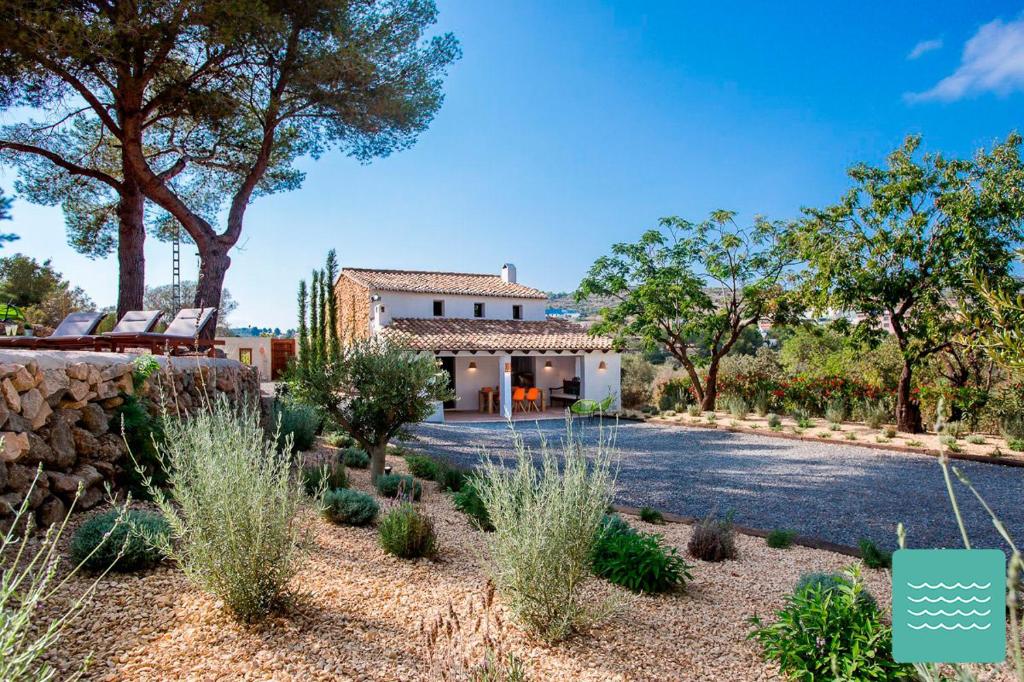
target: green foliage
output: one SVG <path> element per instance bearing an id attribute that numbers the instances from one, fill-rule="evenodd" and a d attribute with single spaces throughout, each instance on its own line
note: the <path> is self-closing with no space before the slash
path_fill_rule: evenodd
<path id="1" fill-rule="evenodd" d="M 664 518 L 661 512 L 649 507 L 645 506 L 640 509 L 639 516 L 642 521 L 654 524 L 660 524 L 664 523 Z"/>
<path id="2" fill-rule="evenodd" d="M 961 438 L 966 434 L 967 430 L 962 422 L 958 421 L 949 421 L 945 423 L 943 431 L 948 436 L 956 440 Z"/>
<path id="3" fill-rule="evenodd" d="M 329 446 L 341 449 L 352 447 L 355 443 L 354 439 L 348 434 L 343 432 L 336 431 L 325 434 L 324 439 Z"/>
<path id="4" fill-rule="evenodd" d="M 150 403 L 147 399 L 125 394 L 121 396 L 124 402 L 115 410 L 110 423 L 111 430 L 122 435 L 127 443 L 132 464 L 126 467 L 124 473 L 126 486 L 133 495 L 145 499 L 150 498 L 145 481 L 148 477 L 151 484 L 160 487 L 166 486 L 168 474 L 159 455 L 159 448 L 164 438 L 163 417 L 150 412 Z"/>
<path id="5" fill-rule="evenodd" d="M 375 484 L 376 490 L 380 496 L 387 498 L 395 498 L 408 499 L 411 493 L 411 501 L 418 501 L 422 493 L 422 485 L 410 475 L 392 474 L 378 476 Z"/>
<path id="6" fill-rule="evenodd" d="M 889 155 L 885 168 L 859 164 L 848 171 L 854 186 L 837 204 L 821 209 L 808 209 L 795 238 L 806 264 L 804 293 L 815 309 L 836 308 L 866 314 L 868 326 L 876 324 L 879 315 L 888 313 L 904 359 L 903 384 L 897 395 L 897 418 L 901 430 L 920 431 L 919 407 L 911 392 L 912 372 L 962 330 L 956 300 L 970 309 L 975 292 L 968 284 L 973 273 L 983 269 L 996 282 L 1009 280 L 1013 251 L 1021 245 L 1024 203 L 1016 189 L 1023 171 L 1019 155 L 1020 137 L 1014 133 L 1004 142 L 969 159 L 948 159 L 939 154 L 919 154 L 920 137 L 911 136 Z"/>
<path id="7" fill-rule="evenodd" d="M 179 564 L 188 579 L 224 603 L 229 612 L 242 621 L 257 621 L 282 604 L 301 557 L 299 544 L 305 527 L 299 513 L 306 499 L 300 483 L 292 473 L 290 454 L 279 452 L 273 440 L 266 439 L 257 413 L 248 405 L 233 405 L 222 396 L 208 408 L 193 412 L 187 420 L 168 419 L 165 425 L 166 437 L 159 451 L 170 474 L 168 492 L 150 486 L 150 493 L 173 531 L 173 542 L 162 548 Z"/>
<path id="8" fill-rule="evenodd" d="M 342 459 L 346 467 L 358 469 L 365 469 L 369 467 L 370 461 L 369 455 L 363 450 L 357 447 L 347 447 L 341 454 Z"/>
<path id="9" fill-rule="evenodd" d="M 437 552 L 436 536 L 430 519 L 418 511 L 410 503 L 403 503 L 384 516 L 378 527 L 379 540 L 383 549 L 390 554 L 403 558 L 434 557 Z"/>
<path id="10" fill-rule="evenodd" d="M 370 448 L 372 477 L 376 480 L 383 472 L 387 444 L 406 424 L 418 422 L 433 413 L 435 404 L 451 398 L 452 394 L 447 374 L 437 367 L 432 356 L 412 353 L 385 340 L 376 338 L 347 345 L 340 351 L 339 361 L 310 366 L 307 371 L 299 370 L 295 380 L 295 389 L 303 402 L 317 406 L 333 421 Z M 338 395 L 348 396 L 339 400 Z"/>
<path id="11" fill-rule="evenodd" d="M 373 522 L 379 511 L 379 506 L 375 499 L 370 495 L 360 491 L 347 489 L 331 489 L 325 492 L 322 499 L 322 514 L 331 521 L 338 524 L 357 526 L 363 526 Z"/>
<path id="12" fill-rule="evenodd" d="M 1018 439 L 1010 439 L 1007 443 L 1007 447 L 1011 450 L 1015 452 L 1024 452 L 1024 439 Z"/>
<path id="13" fill-rule="evenodd" d="M 894 663 L 891 652 L 891 628 L 885 624 L 879 611 L 861 598 L 863 587 L 859 574 L 853 568 L 838 583 L 828 588 L 813 584 L 787 597 L 785 607 L 777 613 L 777 621 L 767 625 L 757 616 L 750 619 L 756 629 L 748 636 L 762 645 L 765 659 L 779 663 L 781 674 L 790 679 L 813 680 L 900 680 L 913 678 L 913 670 L 910 666 Z"/>
<path id="14" fill-rule="evenodd" d="M 979 435 L 971 435 L 966 439 L 968 443 L 976 445 L 981 445 L 986 443 L 985 438 Z"/>
<path id="15" fill-rule="evenodd" d="M 891 552 L 879 548 L 875 542 L 869 539 L 861 539 L 858 544 L 864 564 L 870 568 L 876 569 L 887 568 L 891 568 L 892 556 Z"/>
<path id="16" fill-rule="evenodd" d="M 962 449 L 955 438 L 951 436 L 940 436 L 940 442 L 945 448 L 947 450 L 951 452 L 957 453 L 962 451 Z"/>
<path id="17" fill-rule="evenodd" d="M 825 413 L 825 417 L 832 425 L 841 425 L 848 417 L 848 410 L 845 401 L 841 399 L 833 399 L 827 405 Z"/>
<path id="18" fill-rule="evenodd" d="M 750 409 L 748 403 L 741 396 L 730 396 L 726 398 L 726 407 L 733 418 L 740 420 L 744 420 L 748 416 Z"/>
<path id="19" fill-rule="evenodd" d="M 459 492 L 468 482 L 471 474 L 470 470 L 459 467 L 449 462 L 439 462 L 438 467 L 439 467 L 437 479 L 440 491 L 453 492 Z"/>
<path id="20" fill-rule="evenodd" d="M 610 255 L 600 257 L 591 267 L 576 293 L 577 300 L 593 296 L 614 298 L 618 303 L 600 310 L 601 318 L 593 331 L 613 335 L 620 344 L 637 336 L 649 347 L 661 346 L 670 352 L 689 374 L 696 397 L 706 410 L 712 408 L 717 387 L 699 378 L 691 347 L 705 348 L 708 373 L 714 376 L 721 361 L 747 329 L 762 320 L 786 318 L 788 296 L 781 286 L 785 267 L 791 259 L 786 247 L 789 226 L 758 217 L 750 228 L 739 228 L 731 211 L 715 211 L 699 225 L 674 216 L 660 219 L 658 228 L 645 232 L 637 242 L 613 244 Z M 712 287 L 721 294 L 712 296 Z"/>
<path id="21" fill-rule="evenodd" d="M 692 404 L 687 407 L 687 414 L 691 417 L 699 417 L 701 413 L 701 407 L 697 404 Z"/>
<path id="22" fill-rule="evenodd" d="M 674 377 L 658 384 L 655 389 L 655 393 L 659 410 L 674 410 L 681 413 L 693 399 L 689 389 L 690 379 L 682 377 Z"/>
<path id="23" fill-rule="evenodd" d="M 436 480 L 439 473 L 439 465 L 434 459 L 426 455 L 414 454 L 406 454 L 405 460 L 408 467 L 413 476 L 427 480 Z"/>
<path id="24" fill-rule="evenodd" d="M 727 515 L 724 519 L 718 519 L 710 516 L 694 524 L 693 530 L 687 548 L 691 556 L 705 561 L 716 562 L 736 558 L 737 552 L 731 515 Z"/>
<path id="25" fill-rule="evenodd" d="M 778 414 L 773 413 L 769 413 L 767 416 L 767 422 L 770 428 L 774 428 L 781 427 L 782 423 L 781 418 Z"/>
<path id="26" fill-rule="evenodd" d="M 494 526 L 489 515 L 487 508 L 479 494 L 479 484 L 471 479 L 465 483 L 459 491 L 453 494 L 452 498 L 454 506 L 461 512 L 469 516 L 476 527 L 486 532 L 494 531 Z"/>
<path id="27" fill-rule="evenodd" d="M 791 530 L 779 529 L 774 529 L 766 536 L 766 544 L 772 548 L 783 549 L 791 546 L 796 536 L 795 532 Z"/>
<path id="28" fill-rule="evenodd" d="M 655 367 L 640 354 L 626 353 L 621 356 L 621 378 L 620 389 L 622 406 L 629 408 L 638 408 L 648 404 L 652 396 L 655 373 Z"/>
<path id="29" fill-rule="evenodd" d="M 811 417 L 807 410 L 800 408 L 796 408 L 792 410 L 791 414 L 800 429 L 806 429 L 812 427 L 812 422 Z"/>
<path id="30" fill-rule="evenodd" d="M 692 577 L 689 566 L 678 554 L 676 548 L 663 546 L 659 534 L 607 532 L 600 534 L 594 548 L 593 569 L 595 574 L 635 592 L 646 593 L 659 593 L 682 587 Z"/>
<path id="31" fill-rule="evenodd" d="M 74 534 L 70 546 L 70 555 L 73 562 L 93 571 L 99 572 L 112 568 L 120 572 L 129 572 L 148 569 L 160 563 L 166 556 L 161 548 L 167 544 L 172 529 L 160 514 L 137 510 L 120 511 L 115 509 L 92 517 L 81 525 Z"/>
<path id="32" fill-rule="evenodd" d="M 890 414 L 888 409 L 884 402 L 880 401 L 865 400 L 861 409 L 864 422 L 869 428 L 878 429 L 888 420 Z"/>
<path id="33" fill-rule="evenodd" d="M 547 641 L 558 641 L 601 618 L 605 609 L 592 605 L 582 589 L 586 578 L 591 572 L 592 552 L 605 511 L 612 501 L 609 442 L 601 438 L 588 458 L 583 443 L 570 432 L 561 441 L 561 452 L 555 452 L 545 440 L 540 447 L 540 465 L 535 467 L 533 454 L 524 444 L 521 437 L 515 436 L 516 467 L 510 469 L 489 457 L 484 463 L 478 480 L 480 496 L 495 528 L 488 538 L 491 576 L 508 609 L 523 626 Z"/>
<path id="34" fill-rule="evenodd" d="M 849 584 L 849 576 L 839 573 L 829 573 L 814 572 L 801 575 L 794 588 L 794 594 L 810 589 L 816 589 L 823 593 L 830 592 L 841 592 L 842 587 Z M 858 604 L 867 608 L 877 609 L 877 602 L 871 593 L 866 589 L 862 587 L 857 596 Z"/>
<path id="35" fill-rule="evenodd" d="M 344 464 L 340 462 L 326 462 L 319 464 L 310 464 L 303 467 L 302 474 L 303 490 L 310 496 L 318 496 L 325 491 L 348 488 L 349 484 L 346 470 Z"/>
<path id="36" fill-rule="evenodd" d="M 286 446 L 286 441 L 290 443 L 292 453 L 309 450 L 315 444 L 315 438 L 320 426 L 320 417 L 316 410 L 308 405 L 285 399 L 279 399 L 274 404 L 273 423 L 277 430 L 277 446 L 282 449 Z"/>

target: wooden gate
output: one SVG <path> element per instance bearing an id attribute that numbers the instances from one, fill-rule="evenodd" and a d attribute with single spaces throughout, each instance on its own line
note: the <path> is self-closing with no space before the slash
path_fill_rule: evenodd
<path id="1" fill-rule="evenodd" d="M 279 377 L 281 373 L 287 366 L 290 359 L 296 355 L 296 344 L 295 339 L 271 339 L 271 380 L 276 381 Z"/>

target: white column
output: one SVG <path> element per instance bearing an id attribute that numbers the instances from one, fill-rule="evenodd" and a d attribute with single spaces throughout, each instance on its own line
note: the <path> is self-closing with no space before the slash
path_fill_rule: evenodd
<path id="1" fill-rule="evenodd" d="M 502 417 L 510 419 L 512 415 L 512 381 L 511 358 L 508 354 L 499 356 L 499 368 L 500 404 Z"/>

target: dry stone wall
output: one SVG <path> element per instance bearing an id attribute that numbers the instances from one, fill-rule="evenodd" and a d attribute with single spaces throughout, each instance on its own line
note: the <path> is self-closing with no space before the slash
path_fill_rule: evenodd
<path id="1" fill-rule="evenodd" d="M 128 462 L 127 451 L 115 415 L 128 396 L 139 395 L 154 412 L 169 408 L 185 415 L 221 393 L 236 401 L 256 401 L 259 396 L 259 381 L 256 369 L 232 360 L 188 357 L 174 358 L 157 357 L 160 367 L 136 392 L 133 379 L 135 356 L 129 354 L 46 351 L 0 351 L 0 528 L 27 497 L 39 523 L 44 526 L 63 519 L 81 484 L 83 490 L 74 508 L 89 509 L 103 500 L 107 482 L 114 488 Z M 43 470 L 33 488 L 32 483 L 40 466 Z"/>

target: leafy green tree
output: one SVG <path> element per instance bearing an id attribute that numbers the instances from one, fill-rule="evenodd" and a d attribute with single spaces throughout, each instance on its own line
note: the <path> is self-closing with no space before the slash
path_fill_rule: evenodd
<path id="1" fill-rule="evenodd" d="M 971 282 L 982 302 L 981 307 L 965 311 L 962 316 L 967 326 L 978 330 L 977 334 L 971 338 L 964 339 L 972 349 L 979 349 L 1001 364 L 1019 370 L 1024 370 L 1024 288 L 1018 280 L 1004 279 L 1000 284 L 996 284 L 986 275 L 978 272 Z M 1019 255 L 1024 262 L 1024 250 Z"/>
<path id="2" fill-rule="evenodd" d="M 0 189 L 0 220 L 11 220 L 10 209 L 12 201 L 9 197 L 5 197 L 3 191 Z M 18 239 L 17 235 L 9 233 L 0 233 L 0 247 L 2 247 L 3 242 L 10 241 L 14 241 Z"/>
<path id="3" fill-rule="evenodd" d="M 318 364 L 313 362 L 306 368 L 299 367 L 291 384 L 299 400 L 318 406 L 326 415 L 350 434 L 371 455 L 371 473 L 374 481 L 383 474 L 387 445 L 408 424 L 421 421 L 432 414 L 437 403 L 453 398 L 446 371 L 439 369 L 432 355 L 415 353 L 381 339 L 373 339 L 353 343 L 341 349 L 339 358 Z"/>
<path id="4" fill-rule="evenodd" d="M 973 159 L 951 159 L 938 154 L 919 154 L 920 137 L 912 136 L 890 154 L 883 168 L 861 163 L 848 170 L 854 185 L 837 204 L 821 209 L 808 209 L 798 232 L 799 251 L 808 264 L 803 288 L 810 303 L 818 309 L 837 309 L 861 314 L 867 327 L 889 323 L 903 357 L 903 366 L 897 387 L 896 410 L 897 429 L 914 434 L 922 430 L 920 407 L 912 392 L 914 371 L 931 356 L 949 349 L 956 334 L 963 331 L 957 316 L 957 302 L 974 298 L 969 281 L 972 272 L 984 269 L 996 282 L 1008 279 L 1013 251 L 1021 242 L 1024 213 L 1024 169 L 1019 156 L 1021 138 L 1015 134 L 989 151 L 979 151 Z"/>
<path id="5" fill-rule="evenodd" d="M 163 314 L 162 321 L 169 323 L 179 311 L 174 300 L 173 285 L 167 284 L 153 287 L 147 287 L 143 304 L 145 310 L 161 310 Z M 229 322 L 228 317 L 238 306 L 228 289 L 224 288 L 222 295 L 220 313 L 218 320 L 218 336 L 228 331 Z M 181 299 L 186 302 L 194 300 L 197 283 L 193 280 L 181 281 Z"/>
<path id="6" fill-rule="evenodd" d="M 685 368 L 703 410 L 714 410 L 717 394 L 717 378 L 721 359 L 728 354 L 747 329 L 766 319 L 781 321 L 793 316 L 792 303 L 783 286 L 791 259 L 787 246 L 788 225 L 758 217 L 751 228 L 738 228 L 731 211 L 714 211 L 706 221 L 696 224 L 677 217 L 662 218 L 658 229 L 645 232 L 637 243 L 615 243 L 611 254 L 597 259 L 575 293 L 578 300 L 603 296 L 615 303 L 600 310 L 601 319 L 592 329 L 592 333 L 612 335 L 621 347 L 632 337 L 639 337 L 647 346 L 662 346 Z M 695 353 L 697 347 L 707 349 L 703 361 Z M 698 363 L 707 364 L 704 378 L 698 371 Z"/>
<path id="7" fill-rule="evenodd" d="M 80 287 L 74 287 L 54 269 L 50 260 L 39 263 L 32 258 L 19 253 L 0 259 L 0 302 L 12 304 L 22 308 L 26 318 L 30 323 L 51 327 L 56 326 L 68 313 L 94 309 L 94 304 Z"/>

